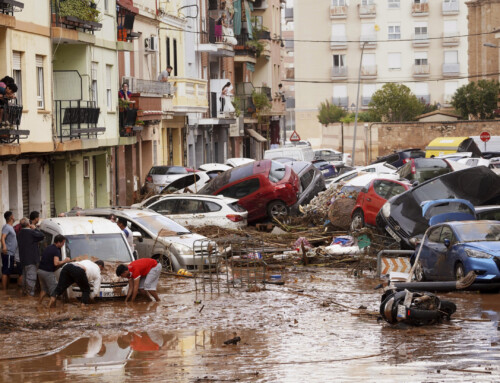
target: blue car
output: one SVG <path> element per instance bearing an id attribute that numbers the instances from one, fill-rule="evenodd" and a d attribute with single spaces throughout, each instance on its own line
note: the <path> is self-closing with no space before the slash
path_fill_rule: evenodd
<path id="1" fill-rule="evenodd" d="M 337 172 L 335 166 L 323 160 L 315 160 L 311 162 L 313 163 L 313 165 L 318 169 L 319 169 L 325 178 L 326 179 L 337 176 Z"/>
<path id="2" fill-rule="evenodd" d="M 477 273 L 476 282 L 500 282 L 500 221 L 458 221 L 437 224 L 428 228 L 426 241 L 420 245 L 422 249 L 415 271 L 415 277 L 417 281 L 447 281 L 460 279 L 473 270 Z M 418 246 L 414 254 L 418 254 Z"/>

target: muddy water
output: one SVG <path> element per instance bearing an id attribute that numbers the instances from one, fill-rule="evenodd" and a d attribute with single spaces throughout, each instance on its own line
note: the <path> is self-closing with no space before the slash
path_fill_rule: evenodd
<path id="1" fill-rule="evenodd" d="M 107 301 L 83 310 L 73 304 L 60 305 L 52 312 L 36 305 L 32 299 L 19 297 L 14 290 L 0 296 L 3 314 L 15 322 L 12 328 L 0 328 L 0 382 L 76 381 L 81 382 L 158 382 L 212 382 L 231 381 L 254 382 L 324 382 L 331 381 L 354 382 L 364 381 L 385 382 L 455 382 L 459 381 L 500 382 L 499 296 L 470 293 L 442 295 L 457 304 L 458 310 L 451 323 L 425 328 L 392 328 L 370 316 L 353 315 L 362 304 L 370 311 L 377 311 L 380 294 L 371 289 L 379 282 L 371 278 L 352 278 L 343 271 L 309 269 L 290 273 L 285 286 L 269 286 L 261 292 L 246 292 L 244 288 L 231 290 L 231 294 L 195 296 L 193 280 L 168 278 L 162 279 L 159 290 L 162 300 L 159 304 L 142 302 L 127 306 L 121 301 Z M 226 346 L 223 342 L 237 335 L 242 338 L 240 344 Z"/>

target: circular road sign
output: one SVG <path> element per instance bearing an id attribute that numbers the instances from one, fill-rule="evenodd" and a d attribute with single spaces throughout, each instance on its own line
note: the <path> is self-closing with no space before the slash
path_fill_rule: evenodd
<path id="1" fill-rule="evenodd" d="M 491 136 L 489 132 L 483 131 L 485 132 L 481 132 L 480 137 L 480 139 L 484 142 L 488 142 L 490 140 Z"/>

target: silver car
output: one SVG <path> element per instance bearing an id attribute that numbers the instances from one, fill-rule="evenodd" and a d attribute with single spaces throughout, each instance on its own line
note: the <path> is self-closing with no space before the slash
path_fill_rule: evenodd
<path id="1" fill-rule="evenodd" d="M 148 173 L 146 177 L 143 189 L 143 194 L 153 191 L 157 193 L 161 192 L 165 186 L 189 173 L 187 169 L 183 167 L 179 166 L 153 166 Z"/>
<path id="2" fill-rule="evenodd" d="M 208 268 L 216 262 L 219 256 L 217 244 L 205 237 L 191 232 L 187 229 L 168 218 L 149 209 L 115 208 L 97 208 L 80 211 L 87 216 L 108 217 L 112 214 L 127 221 L 127 226 L 134 236 L 134 245 L 139 258 L 151 258 L 156 259 L 163 264 L 164 270 L 176 271 L 180 269 L 185 269 L 191 271 L 200 271 L 204 268 Z"/>

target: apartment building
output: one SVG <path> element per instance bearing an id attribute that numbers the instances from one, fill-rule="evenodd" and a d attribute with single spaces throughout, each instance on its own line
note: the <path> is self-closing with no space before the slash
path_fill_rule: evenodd
<path id="1" fill-rule="evenodd" d="M 284 16 L 285 24 L 282 32 L 285 48 L 284 47 L 283 76 L 284 81 L 282 83 L 285 94 L 286 106 L 286 112 L 285 116 L 286 120 L 286 136 L 288 140 L 290 136 L 295 129 L 295 65 L 294 36 L 295 38 L 293 16 L 294 13 L 293 4 L 287 4 L 287 6 L 284 10 Z"/>
<path id="2" fill-rule="evenodd" d="M 467 23 L 467 8 L 465 0 L 317 0 L 313 8 L 306 0 L 294 0 L 295 44 L 296 114 L 298 132 L 302 137 L 311 141 L 314 146 L 321 146 L 321 128 L 316 118 L 318 104 L 326 99 L 350 111 L 355 111 L 358 79 L 360 83 L 359 110 L 367 109 L 373 93 L 387 82 L 397 82 L 407 85 L 423 103 L 438 103 L 443 107 L 448 106 L 456 89 L 468 81 L 467 30 L 463 28 Z"/>

